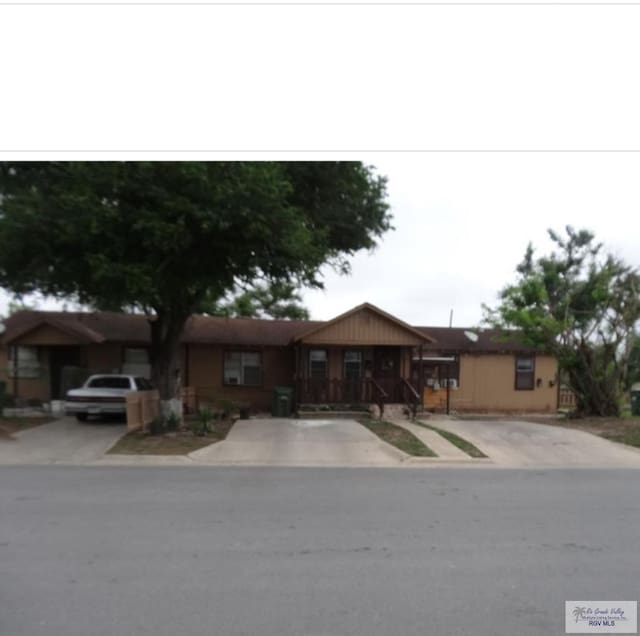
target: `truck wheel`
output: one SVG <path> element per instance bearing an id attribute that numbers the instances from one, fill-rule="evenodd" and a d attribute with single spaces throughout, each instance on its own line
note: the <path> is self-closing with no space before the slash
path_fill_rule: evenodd
<path id="1" fill-rule="evenodd" d="M 85 413 L 80 413 L 76 414 L 76 419 L 81 422 L 86 422 L 87 420 L 87 414 Z"/>

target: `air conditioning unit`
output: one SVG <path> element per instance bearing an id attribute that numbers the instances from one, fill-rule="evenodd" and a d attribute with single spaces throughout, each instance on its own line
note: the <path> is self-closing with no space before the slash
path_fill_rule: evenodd
<path id="1" fill-rule="evenodd" d="M 447 386 L 450 388 L 457 389 L 458 387 L 458 383 L 457 379 L 453 378 L 449 378 L 448 380 L 444 380 L 443 384 L 445 385 L 443 386 Z"/>

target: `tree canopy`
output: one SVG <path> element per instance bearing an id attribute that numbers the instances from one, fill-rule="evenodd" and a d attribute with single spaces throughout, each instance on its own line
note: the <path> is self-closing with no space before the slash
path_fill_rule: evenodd
<path id="1" fill-rule="evenodd" d="M 19 295 L 34 292 L 106 309 L 136 308 L 150 315 L 154 377 L 164 397 L 172 395 L 171 380 L 175 373 L 178 342 L 188 316 L 200 310 L 204 304 L 223 299 L 238 286 L 279 283 L 321 286 L 318 268 L 327 263 L 346 273 L 349 269 L 349 257 L 357 251 L 374 247 L 377 239 L 391 228 L 385 178 L 360 162 L 7 162 L 0 164 L 0 285 Z"/>
<path id="2" fill-rule="evenodd" d="M 276 281 L 269 284 L 259 283 L 241 290 L 237 290 L 230 297 L 223 300 L 217 299 L 209 303 L 205 301 L 202 305 L 202 311 L 207 314 L 223 316 L 282 319 L 309 319 L 309 313 L 303 303 L 299 287 L 292 283 L 285 281 Z"/>
<path id="3" fill-rule="evenodd" d="M 517 268 L 517 281 L 501 290 L 499 305 L 493 309 L 485 307 L 485 319 L 496 327 L 518 329 L 526 342 L 555 355 L 562 373 L 576 397 L 578 415 L 616 415 L 620 414 L 621 394 L 627 383 L 630 351 L 634 341 L 635 329 L 640 317 L 640 277 L 637 271 L 612 254 L 605 254 L 591 232 L 567 227 L 565 237 L 549 229 L 549 234 L 556 247 L 550 255 L 535 259 L 533 247 L 529 244 L 524 258 Z"/>

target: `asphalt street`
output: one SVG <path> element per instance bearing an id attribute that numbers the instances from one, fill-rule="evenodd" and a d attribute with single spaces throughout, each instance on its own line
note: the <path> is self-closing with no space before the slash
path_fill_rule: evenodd
<path id="1" fill-rule="evenodd" d="M 0 635 L 5 636 L 166 636 L 187 635 L 332 636 L 448 635 L 529 636 L 564 634 L 564 600 L 637 600 L 640 575 L 640 485 L 636 471 L 600 469 L 353 468 L 157 467 L 0 466 Z"/>

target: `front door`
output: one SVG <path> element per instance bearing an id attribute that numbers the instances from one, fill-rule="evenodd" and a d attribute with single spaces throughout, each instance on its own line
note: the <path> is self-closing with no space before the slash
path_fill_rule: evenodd
<path id="1" fill-rule="evenodd" d="M 400 347 L 384 346 L 379 346 L 374 348 L 374 360 L 373 377 L 389 396 L 389 399 L 394 402 L 398 401 L 399 382 L 401 375 L 400 371 L 401 353 Z"/>
<path id="2" fill-rule="evenodd" d="M 50 381 L 51 399 L 55 400 L 64 398 L 64 392 L 70 388 L 76 387 L 63 386 L 63 369 L 66 367 L 79 367 L 81 363 L 81 348 L 78 346 L 51 346 L 49 350 L 50 374 Z"/>
<path id="3" fill-rule="evenodd" d="M 362 384 L 361 380 L 362 376 L 362 352 L 359 350 L 344 350 L 343 375 L 343 402 L 360 402 L 362 399 Z"/>

